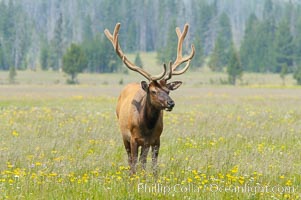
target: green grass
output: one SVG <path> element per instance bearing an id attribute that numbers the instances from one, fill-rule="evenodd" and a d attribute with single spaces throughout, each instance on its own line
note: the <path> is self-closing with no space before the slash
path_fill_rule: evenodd
<path id="1" fill-rule="evenodd" d="M 262 88 L 279 88 L 296 87 L 296 81 L 292 77 L 292 75 L 287 75 L 284 86 L 281 79 L 278 74 L 267 74 L 245 73 L 242 80 L 238 80 L 238 85 L 240 86 Z M 18 71 L 18 74 L 16 78 L 16 85 L 38 85 L 42 86 L 53 85 L 65 85 L 67 77 L 63 72 L 37 71 Z M 81 85 L 96 86 L 119 85 L 121 81 L 124 85 L 131 82 L 140 82 L 143 78 L 142 76 L 137 74 L 138 73 L 130 72 L 127 74 L 91 74 L 87 73 L 79 74 L 78 78 Z M 178 80 L 182 80 L 185 85 L 198 87 L 203 86 L 223 86 L 223 82 L 227 80 L 227 75 L 224 73 L 215 73 L 208 71 L 206 68 L 199 71 L 190 71 L 185 73 L 185 75 L 181 76 L 174 77 L 173 79 Z M 0 85 L 8 85 L 8 72 L 0 71 Z M 161 66 L 156 65 L 156 70 L 147 70 L 152 72 L 158 75 L 161 71 Z"/>
<path id="2" fill-rule="evenodd" d="M 128 74 L 79 74 L 80 85 L 65 85 L 66 76 L 59 72 L 27 71 L 18 71 L 15 85 L 8 85 L 8 73 L 0 71 L 0 199 L 155 199 L 301 199 L 301 187 L 300 173 L 301 165 L 300 144 L 301 126 L 301 91 L 289 74 L 284 87 L 278 74 L 244 74 L 242 83 L 235 87 L 220 84 L 228 78 L 225 74 L 209 72 L 206 68 L 199 71 L 191 71 L 182 76 L 173 78 L 184 82 L 180 89 L 171 94 L 176 103 L 175 110 L 164 114 L 164 129 L 161 139 L 161 147 L 159 155 L 159 177 L 152 177 L 149 158 L 146 172 L 139 170 L 135 176 L 129 176 L 127 160 L 115 114 L 115 108 L 118 95 L 126 83 L 142 81 L 142 77 L 132 72 Z M 142 53 L 141 57 L 146 69 L 153 73 L 161 73 L 161 67 L 154 61 L 155 53 Z M 135 55 L 129 55 L 130 59 Z"/>
<path id="3" fill-rule="evenodd" d="M 129 176 L 126 155 L 118 128 L 115 113 L 116 100 L 121 88 L 117 83 L 113 85 L 85 85 L 78 86 L 54 85 L 0 86 L 0 161 L 0 199 L 296 199 L 300 198 L 301 184 L 300 176 L 301 160 L 300 152 L 301 108 L 301 94 L 299 89 L 239 87 L 226 87 L 186 85 L 171 94 L 176 103 L 174 111 L 164 115 L 164 129 L 159 157 L 159 174 L 157 178 L 152 176 L 149 159 L 146 172 L 139 170 L 136 176 Z M 111 82 L 116 82 L 120 78 L 116 76 Z M 250 190 L 243 192 L 243 188 Z"/>
<path id="4" fill-rule="evenodd" d="M 17 72 L 16 80 L 17 84 L 24 85 L 63 85 L 66 83 L 67 75 L 62 72 L 50 71 L 43 71 L 39 70 L 33 71 L 28 70 Z M 296 87 L 296 83 L 291 74 L 287 75 L 285 81 L 285 86 L 279 74 L 270 74 L 244 73 L 242 79 L 243 80 L 238 80 L 238 85 L 249 87 L 262 87 L 266 88 L 285 87 Z M 203 67 L 197 70 L 190 69 L 182 76 L 174 77 L 174 79 L 183 80 L 186 85 L 195 86 L 218 86 L 223 85 L 223 82 L 227 81 L 227 73 L 219 73 L 211 72 L 207 67 Z M 97 85 L 95 86 L 104 85 L 118 85 L 121 81 L 125 84 L 135 81 L 139 81 L 143 78 L 135 72 L 130 71 L 128 74 L 91 74 L 87 73 L 79 74 L 78 79 L 82 85 Z M 156 52 L 139 52 L 144 66 L 142 67 L 152 74 L 158 74 L 162 72 L 163 64 L 156 61 Z M 6 85 L 9 83 L 8 76 L 8 72 L 0 71 L 0 85 Z M 134 60 L 136 54 L 129 54 L 128 57 L 130 60 Z"/>

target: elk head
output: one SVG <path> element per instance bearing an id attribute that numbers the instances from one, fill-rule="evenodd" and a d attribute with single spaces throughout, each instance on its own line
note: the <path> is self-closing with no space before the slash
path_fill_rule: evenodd
<path id="1" fill-rule="evenodd" d="M 164 80 L 156 81 L 152 81 L 148 84 L 146 81 L 142 81 L 141 84 L 142 89 L 147 93 L 148 101 L 158 110 L 162 110 L 171 111 L 175 105 L 174 101 L 173 101 L 169 95 L 169 92 L 178 88 L 182 83 L 179 81 L 168 83 L 163 79 Z"/>
<path id="2" fill-rule="evenodd" d="M 163 72 L 158 75 L 152 75 L 140 67 L 129 61 L 122 51 L 118 41 L 118 34 L 120 27 L 120 23 L 117 23 L 114 30 L 113 35 L 105 28 L 105 34 L 112 44 L 117 54 L 122 60 L 125 65 L 131 70 L 135 71 L 139 73 L 147 79 L 148 79 L 149 83 L 142 81 L 141 84 L 142 89 L 147 93 L 148 100 L 149 100 L 152 106 L 159 110 L 171 111 L 175 105 L 174 101 L 173 101 L 169 95 L 169 92 L 178 88 L 182 83 L 181 81 L 168 82 L 172 77 L 174 75 L 180 75 L 186 72 L 190 65 L 190 62 L 194 55 L 195 49 L 193 45 L 191 45 L 191 53 L 187 57 L 183 57 L 182 50 L 183 42 L 187 34 L 189 25 L 185 24 L 183 32 L 182 33 L 179 27 L 176 28 L 176 32 L 178 37 L 177 58 L 174 62 L 170 62 L 168 67 L 163 63 Z M 187 61 L 186 66 L 180 70 L 176 70 L 179 66 Z M 169 67 L 168 72 L 166 71 Z"/>

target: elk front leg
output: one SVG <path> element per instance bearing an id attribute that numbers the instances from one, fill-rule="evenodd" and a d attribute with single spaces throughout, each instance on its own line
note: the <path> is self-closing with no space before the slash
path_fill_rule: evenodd
<path id="1" fill-rule="evenodd" d="M 157 175 L 157 163 L 159 151 L 160 145 L 160 141 L 159 141 L 154 145 L 152 147 L 152 169 L 155 176 Z"/>
<path id="2" fill-rule="evenodd" d="M 149 145 L 143 145 L 141 149 L 140 159 L 139 159 L 142 165 L 142 169 L 144 170 L 146 169 L 146 165 L 147 157 L 150 147 Z"/>
<path id="3" fill-rule="evenodd" d="M 138 143 L 134 140 L 136 139 L 131 139 L 130 145 L 131 147 L 131 163 L 130 167 L 131 169 L 131 174 L 135 174 L 136 172 L 136 168 L 138 156 Z"/>
<path id="4" fill-rule="evenodd" d="M 124 138 L 123 139 L 123 140 L 126 152 L 127 152 L 128 158 L 128 163 L 130 167 L 132 165 L 131 150 L 131 146 L 129 141 Z"/>

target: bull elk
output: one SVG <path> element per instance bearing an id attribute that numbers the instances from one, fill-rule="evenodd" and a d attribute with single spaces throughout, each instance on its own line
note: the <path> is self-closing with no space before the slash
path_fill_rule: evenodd
<path id="1" fill-rule="evenodd" d="M 186 72 L 194 55 L 195 51 L 194 46 L 191 44 L 191 53 L 186 57 L 182 57 L 182 47 L 184 39 L 188 31 L 188 24 L 185 25 L 183 32 L 177 26 L 176 31 L 178 38 L 177 57 L 175 61 L 169 63 L 168 70 L 166 64 L 163 65 L 163 72 L 158 75 L 152 75 L 140 67 L 137 66 L 126 57 L 121 49 L 118 39 L 118 34 L 120 27 L 120 23 L 117 23 L 114 30 L 113 35 L 106 28 L 104 32 L 107 37 L 111 42 L 117 54 L 128 68 L 139 73 L 146 78 L 150 82 L 143 81 L 140 83 L 132 83 L 127 85 L 123 90 L 119 96 L 116 111 L 120 129 L 127 154 L 131 174 L 135 174 L 138 157 L 138 148 L 141 147 L 141 151 L 139 160 L 142 164 L 142 167 L 145 171 L 147 155 L 151 146 L 152 152 L 152 167 L 155 174 L 157 169 L 157 162 L 160 145 L 160 138 L 163 128 L 163 110 L 171 111 L 175 105 L 175 103 L 169 95 L 169 92 L 178 88 L 183 83 L 180 81 L 176 81 L 168 83 L 166 82 L 171 79 L 173 75 L 180 75 Z M 179 66 L 187 61 L 186 67 L 176 70 Z"/>

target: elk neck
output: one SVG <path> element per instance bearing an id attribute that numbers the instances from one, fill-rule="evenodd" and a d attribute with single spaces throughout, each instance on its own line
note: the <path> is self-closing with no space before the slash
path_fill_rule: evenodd
<path id="1" fill-rule="evenodd" d="M 144 98 L 144 102 L 145 102 L 142 108 L 142 114 L 143 120 L 147 128 L 148 129 L 150 130 L 154 128 L 156 125 L 161 114 L 161 110 L 158 109 L 154 107 L 151 103 L 150 97 L 147 93 Z"/>

